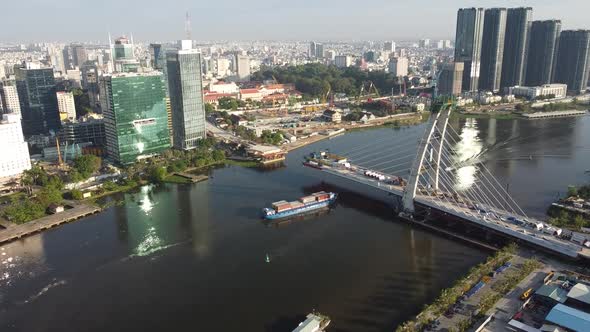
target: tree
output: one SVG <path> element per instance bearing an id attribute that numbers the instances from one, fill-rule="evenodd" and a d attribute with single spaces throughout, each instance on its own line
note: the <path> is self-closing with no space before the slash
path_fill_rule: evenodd
<path id="1" fill-rule="evenodd" d="M 38 193 L 36 198 L 39 203 L 45 208 L 52 204 L 56 204 L 61 203 L 63 199 L 61 191 L 59 189 L 52 187 L 45 187 Z"/>
<path id="2" fill-rule="evenodd" d="M 218 99 L 218 104 L 220 109 L 223 109 L 228 110 L 226 109 L 236 110 L 239 106 L 238 102 L 235 98 L 229 97 L 222 97 Z"/>
<path id="3" fill-rule="evenodd" d="M 81 200 L 83 199 L 83 195 L 81 191 L 77 189 L 72 189 L 70 192 L 72 199 L 77 200 Z"/>
<path id="4" fill-rule="evenodd" d="M 224 161 L 226 157 L 225 158 L 225 153 L 221 150 L 214 150 L 212 153 L 212 157 L 215 162 L 220 162 Z"/>
<path id="5" fill-rule="evenodd" d="M 74 102 L 76 110 L 77 116 L 83 116 L 89 113 L 92 113 L 92 106 L 90 103 L 89 94 L 84 91 L 83 90 L 78 88 L 75 88 L 71 90 L 74 97 Z"/>
<path id="6" fill-rule="evenodd" d="M 570 197 L 574 197 L 578 195 L 578 191 L 576 187 L 574 186 L 568 186 L 567 196 Z"/>
<path id="7" fill-rule="evenodd" d="M 156 165 L 152 165 L 148 170 L 149 177 L 152 182 L 157 183 L 162 183 L 165 179 L 167 175 L 167 173 L 166 168 Z"/>
<path id="8" fill-rule="evenodd" d="M 205 103 L 205 112 L 208 114 L 214 112 L 215 110 L 214 106 L 210 103 Z"/>
<path id="9" fill-rule="evenodd" d="M 73 162 L 73 168 L 81 175 L 83 179 L 87 179 L 89 177 L 94 173 L 100 169 L 101 163 L 101 158 L 93 155 L 81 155 L 83 156 L 76 157 Z"/>

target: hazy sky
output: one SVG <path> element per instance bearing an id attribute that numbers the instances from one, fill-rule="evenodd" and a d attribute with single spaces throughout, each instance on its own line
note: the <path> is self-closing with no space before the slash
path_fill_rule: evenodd
<path id="1" fill-rule="evenodd" d="M 349 40 L 384 39 L 403 40 L 425 38 L 442 39 L 453 39 L 457 9 L 461 7 L 508 7 L 533 6 L 534 19 L 560 18 L 565 29 L 590 28 L 590 0 L 479 0 L 371 0 L 155 0 L 79 0 L 61 1 L 39 0 L 2 0 L 2 16 L 0 20 L 0 42 L 6 42 L 106 40 L 108 31 L 114 36 L 132 33 L 136 40 L 174 40 L 184 37 L 184 18 L 186 10 L 191 14 L 193 40 L 252 40 L 257 39 L 280 40 Z"/>

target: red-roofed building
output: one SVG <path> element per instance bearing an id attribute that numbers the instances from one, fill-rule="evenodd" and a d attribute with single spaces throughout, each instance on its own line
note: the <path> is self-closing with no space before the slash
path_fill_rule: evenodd
<path id="1" fill-rule="evenodd" d="M 261 101 L 263 98 L 263 94 L 261 90 L 257 89 L 240 89 L 239 95 L 239 99 L 244 101 L 249 99 L 253 101 Z"/>
<path id="2" fill-rule="evenodd" d="M 227 94 L 237 94 L 239 91 L 239 87 L 233 82 L 228 83 L 226 82 L 221 81 L 214 83 L 210 84 L 209 89 L 211 92 Z"/>
<path id="3" fill-rule="evenodd" d="M 224 93 L 217 93 L 205 90 L 204 93 L 204 101 L 207 103 L 215 104 L 216 105 L 218 104 L 218 100 L 223 97 L 227 97 L 236 98 L 237 96 L 236 94 Z"/>

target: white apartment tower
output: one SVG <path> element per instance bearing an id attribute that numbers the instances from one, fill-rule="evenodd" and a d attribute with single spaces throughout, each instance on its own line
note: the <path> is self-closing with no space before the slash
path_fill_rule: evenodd
<path id="1" fill-rule="evenodd" d="M 60 114 L 67 114 L 67 119 L 72 120 L 76 120 L 76 111 L 73 93 L 71 92 L 58 91 L 56 92 L 58 104 L 58 109 Z"/>
<path id="2" fill-rule="evenodd" d="M 11 181 L 22 174 L 22 172 L 31 168 L 28 146 L 24 139 L 21 123 L 20 115 L 16 114 L 3 114 L 0 123 L 0 141 L 3 147 L 0 156 L 0 185 Z"/>
<path id="3" fill-rule="evenodd" d="M 1 103 L 4 109 L 4 113 L 11 113 L 21 115 L 21 110 L 20 103 L 16 87 L 15 85 L 4 85 L 0 90 L 0 95 Z"/>
<path id="4" fill-rule="evenodd" d="M 240 55 L 236 55 L 236 71 L 238 80 L 243 82 L 244 81 L 249 81 L 250 79 L 250 59 L 248 56 Z"/>

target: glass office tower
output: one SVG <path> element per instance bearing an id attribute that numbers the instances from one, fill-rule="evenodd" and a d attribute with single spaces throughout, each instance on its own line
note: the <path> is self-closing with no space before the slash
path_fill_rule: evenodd
<path id="1" fill-rule="evenodd" d="M 107 150 L 108 155 L 112 160 L 121 164 L 129 164 L 141 159 L 155 155 L 170 147 L 170 141 L 166 108 L 166 92 L 161 74 L 157 72 L 150 73 L 122 73 L 101 77 L 101 101 L 104 115 Z"/>

